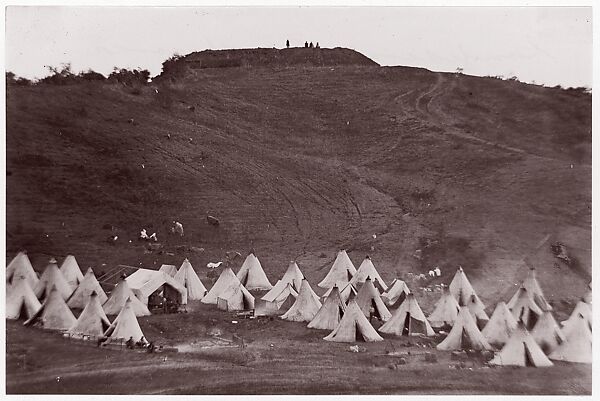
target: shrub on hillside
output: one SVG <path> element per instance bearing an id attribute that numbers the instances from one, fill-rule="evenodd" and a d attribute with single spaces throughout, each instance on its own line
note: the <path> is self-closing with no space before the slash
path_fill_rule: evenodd
<path id="1" fill-rule="evenodd" d="M 130 70 L 123 68 L 120 69 L 114 66 L 113 72 L 108 76 L 108 81 L 120 83 L 127 86 L 132 86 L 146 85 L 150 77 L 150 73 L 147 69 L 140 70 L 136 69 Z"/>
<path id="2" fill-rule="evenodd" d="M 32 81 L 28 79 L 22 77 L 18 77 L 13 73 L 7 70 L 6 75 L 6 82 L 7 86 L 13 85 L 22 86 L 27 86 L 32 84 Z"/>

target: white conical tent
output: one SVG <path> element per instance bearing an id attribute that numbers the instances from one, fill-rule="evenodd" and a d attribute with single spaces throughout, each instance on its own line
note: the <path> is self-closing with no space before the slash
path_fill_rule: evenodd
<path id="1" fill-rule="evenodd" d="M 436 348 L 440 350 L 459 350 L 463 349 L 484 350 L 492 350 L 492 348 L 479 330 L 474 319 L 466 306 L 461 306 L 459 312 L 452 328 L 448 335 Z"/>
<path id="2" fill-rule="evenodd" d="M 291 321 L 306 322 L 310 322 L 315 317 L 322 305 L 318 297 L 314 292 L 306 279 L 304 279 L 301 284 L 300 291 L 294 303 L 285 314 L 281 316 L 282 319 Z"/>
<path id="3" fill-rule="evenodd" d="M 542 350 L 525 328 L 521 322 L 518 326 L 512 334 L 507 342 L 502 349 L 489 363 L 490 365 L 513 366 L 523 366 L 546 367 L 554 365 L 546 356 Z"/>
<path id="4" fill-rule="evenodd" d="M 341 300 L 346 304 L 350 298 L 354 298 L 358 292 L 356 288 L 350 283 L 346 283 L 341 286 L 336 285 L 325 292 L 321 297 L 324 301 L 330 294 L 334 288 L 338 288 Z"/>
<path id="5" fill-rule="evenodd" d="M 122 339 L 127 340 L 131 337 L 136 342 L 141 340 L 144 336 L 134 311 L 133 302 L 132 298 L 128 298 L 122 308 L 118 315 L 108 329 L 105 331 L 104 336 L 108 337 L 108 342 L 118 339 Z"/>
<path id="6" fill-rule="evenodd" d="M 340 289 L 347 283 L 348 283 L 357 271 L 354 265 L 347 254 L 346 250 L 340 250 L 337 255 L 334 263 L 325 277 L 318 285 L 321 288 L 329 289 L 337 285 Z"/>
<path id="7" fill-rule="evenodd" d="M 104 332 L 108 329 L 110 323 L 101 305 L 100 299 L 96 293 L 92 292 L 88 298 L 88 302 L 76 322 L 68 331 L 72 334 L 78 334 L 94 336 L 102 336 Z"/>
<path id="8" fill-rule="evenodd" d="M 246 258 L 239 271 L 236 276 L 248 291 L 257 290 L 269 290 L 273 287 L 269 281 L 258 258 L 251 252 Z"/>
<path id="9" fill-rule="evenodd" d="M 406 297 L 407 295 L 411 293 L 408 287 L 404 281 L 398 279 L 394 279 L 387 290 L 382 294 L 382 298 L 387 305 L 395 308 L 399 307 Z"/>
<path id="10" fill-rule="evenodd" d="M 219 294 L 217 298 L 217 305 L 220 309 L 228 311 L 237 311 L 254 309 L 254 296 L 239 282 L 232 282 L 230 286 Z"/>
<path id="11" fill-rule="evenodd" d="M 79 284 L 84 278 L 83 274 L 74 256 L 72 255 L 67 255 L 60 268 L 61 273 L 73 291 L 77 288 Z"/>
<path id="12" fill-rule="evenodd" d="M 81 309 L 85 308 L 89 301 L 91 294 L 95 292 L 100 303 L 103 304 L 108 298 L 95 276 L 91 267 L 90 267 L 77 288 L 69 298 L 67 301 L 67 305 L 71 308 Z"/>
<path id="13" fill-rule="evenodd" d="M 405 300 L 393 314 L 389 320 L 379 328 L 379 332 L 400 336 L 403 335 L 420 335 L 433 336 L 435 333 L 426 318 L 416 300 L 413 294 L 409 294 Z"/>
<path id="14" fill-rule="evenodd" d="M 325 299 L 322 306 L 314 317 L 307 326 L 309 328 L 329 330 L 333 330 L 337 327 L 346 308 L 345 302 L 341 299 L 339 290 L 337 286 L 334 286 L 331 292 Z"/>
<path id="15" fill-rule="evenodd" d="M 284 313 L 292 306 L 299 294 L 297 293 L 290 282 L 283 285 L 282 284 L 274 286 L 274 290 L 277 286 L 278 292 L 270 291 L 268 293 L 255 303 L 255 315 L 260 316 L 275 315 Z"/>
<path id="16" fill-rule="evenodd" d="M 187 300 L 202 300 L 206 294 L 207 290 L 196 273 L 188 259 L 186 258 L 177 272 L 174 276 L 174 279 L 184 285 L 187 290 Z"/>
<path id="17" fill-rule="evenodd" d="M 517 297 L 516 300 L 510 308 L 511 312 L 517 321 L 523 322 L 527 330 L 531 330 L 535 325 L 538 319 L 542 314 L 542 310 L 539 308 L 529 292 L 522 286 L 521 286 L 515 295 Z"/>
<path id="18" fill-rule="evenodd" d="M 28 325 L 38 323 L 45 329 L 56 330 L 68 330 L 77 320 L 54 285 L 52 286 L 46 299 L 36 313 L 23 324 Z"/>
<path id="19" fill-rule="evenodd" d="M 575 322 L 579 321 L 579 317 L 580 313 L 584 318 L 591 332 L 592 330 L 592 321 L 593 317 L 592 310 L 592 306 L 589 304 L 582 301 L 579 301 L 570 316 L 567 320 L 562 322 L 563 328 L 562 326 L 563 331 L 568 330 L 569 326 Z"/>
<path id="20" fill-rule="evenodd" d="M 367 318 L 374 316 L 385 322 L 391 318 L 391 314 L 385 305 L 379 293 L 369 278 L 368 278 L 359 290 L 356 296 L 356 302 Z M 370 311 L 373 310 L 373 313 Z"/>
<path id="21" fill-rule="evenodd" d="M 174 276 L 176 275 L 178 270 L 176 266 L 174 265 L 167 264 L 163 264 L 158 270 L 164 272 L 172 277 L 176 277 Z"/>
<path id="22" fill-rule="evenodd" d="M 236 284 L 240 282 L 236 276 L 233 272 L 231 268 L 228 267 L 223 270 L 218 278 L 210 290 L 206 294 L 202 299 L 201 302 L 207 304 L 217 304 L 217 296 L 224 291 L 229 288 L 232 284 Z"/>
<path id="23" fill-rule="evenodd" d="M 30 318 L 41 308 L 41 304 L 35 295 L 28 282 L 25 278 L 17 281 L 13 286 L 7 287 L 6 298 L 6 318 L 9 319 Z"/>
<path id="24" fill-rule="evenodd" d="M 593 359 L 592 348 L 592 334 L 586 321 L 587 320 L 582 314 L 578 314 L 571 324 L 563 330 L 565 341 L 558 346 L 549 356 L 550 359 L 557 360 L 580 363 L 586 363 L 591 364 Z"/>
<path id="25" fill-rule="evenodd" d="M 275 298 L 280 295 L 287 285 L 287 284 L 291 284 L 294 290 L 297 292 L 299 291 L 304 277 L 302 273 L 295 262 L 291 261 L 289 265 L 287 270 L 282 279 L 277 281 L 277 282 L 262 298 L 263 300 Z"/>
<path id="26" fill-rule="evenodd" d="M 354 342 L 361 341 L 370 342 L 383 341 L 383 339 L 373 327 L 364 315 L 355 301 L 350 301 L 343 316 L 338 325 L 328 336 L 324 337 L 324 340 L 336 342 Z"/>
<path id="27" fill-rule="evenodd" d="M 444 287 L 442 287 L 442 294 L 435 306 L 433 311 L 430 315 L 428 319 L 429 322 L 432 327 L 439 328 L 446 326 L 452 326 L 458 314 L 460 308 L 458 302 L 450 292 Z"/>
<path id="28" fill-rule="evenodd" d="M 19 252 L 12 260 L 7 267 L 7 282 L 14 283 L 16 279 L 26 279 L 31 289 L 34 289 L 38 283 L 39 279 L 26 253 L 24 252 Z"/>
<path id="29" fill-rule="evenodd" d="M 366 278 L 370 278 L 374 285 L 382 292 L 386 291 L 388 287 L 379 274 L 376 269 L 372 262 L 370 257 L 367 255 L 350 281 L 355 287 L 358 287 L 368 279 Z"/>
<path id="30" fill-rule="evenodd" d="M 58 292 L 66 301 L 73 292 L 73 290 L 64 277 L 62 273 L 59 269 L 56 260 L 52 258 L 42 274 L 38 283 L 33 289 L 35 294 L 40 300 L 45 298 L 52 287 L 55 286 Z"/>
<path id="31" fill-rule="evenodd" d="M 544 311 L 531 332 L 532 336 L 544 352 L 545 354 L 549 354 L 560 344 L 565 341 L 565 336 L 550 311 Z"/>
<path id="32" fill-rule="evenodd" d="M 517 327 L 517 322 L 508 308 L 505 302 L 499 302 L 496 307 L 491 317 L 482 331 L 483 335 L 490 344 L 496 346 L 503 346 L 507 342 L 511 335 Z"/>
<path id="33" fill-rule="evenodd" d="M 146 305 L 138 298 L 134 294 L 126 280 L 122 279 L 116 286 L 110 294 L 110 295 L 106 302 L 102 305 L 104 310 L 107 315 L 116 315 L 120 313 L 128 299 L 130 300 L 131 308 L 136 316 L 146 316 L 151 314 Z"/>
<path id="34" fill-rule="evenodd" d="M 524 287 L 536 303 L 537 306 L 542 310 L 552 310 L 552 307 L 546 300 L 542 290 L 536 278 L 535 268 L 530 268 L 527 276 L 525 280 L 523 281 L 521 286 Z M 519 295 L 518 290 L 507 304 L 511 310 L 517 301 Z"/>
<path id="35" fill-rule="evenodd" d="M 484 305 L 480 302 L 478 302 L 475 294 L 472 294 L 467 306 L 469 310 L 473 316 L 479 328 L 482 329 L 486 325 L 489 320 L 489 318 L 485 311 Z"/>
<path id="36" fill-rule="evenodd" d="M 482 308 L 485 309 L 485 307 L 473 288 L 471 284 L 463 270 L 462 267 L 459 267 L 449 286 L 449 291 L 455 298 L 461 306 L 466 305 L 471 301 L 472 294 L 475 296 L 475 301 L 477 304 L 481 304 Z"/>

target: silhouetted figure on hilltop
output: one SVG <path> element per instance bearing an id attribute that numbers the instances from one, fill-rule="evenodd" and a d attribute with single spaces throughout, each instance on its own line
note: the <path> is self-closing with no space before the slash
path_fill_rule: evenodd
<path id="1" fill-rule="evenodd" d="M 317 42 L 315 47 L 318 48 L 320 48 L 319 42 Z"/>
<path id="2" fill-rule="evenodd" d="M 310 42 L 310 48 L 313 48 L 314 47 L 312 42 Z"/>
<path id="3" fill-rule="evenodd" d="M 286 40 L 286 48 L 289 48 L 290 47 L 290 43 L 289 40 Z"/>
<path id="4" fill-rule="evenodd" d="M 308 48 L 308 42 L 305 42 L 305 48 Z"/>

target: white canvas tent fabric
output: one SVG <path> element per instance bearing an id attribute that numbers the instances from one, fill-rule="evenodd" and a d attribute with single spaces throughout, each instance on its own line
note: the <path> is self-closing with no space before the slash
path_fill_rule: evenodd
<path id="1" fill-rule="evenodd" d="M 291 261 L 289 265 L 287 270 L 281 280 L 278 280 L 271 290 L 265 294 L 262 298 L 264 300 L 279 296 L 288 284 L 291 284 L 296 293 L 299 291 L 304 277 L 302 273 L 295 262 Z"/>
<path id="2" fill-rule="evenodd" d="M 508 308 L 505 302 L 499 302 L 496 307 L 490 319 L 482 331 L 483 335 L 490 344 L 497 347 L 503 346 L 508 340 L 517 327 L 517 322 Z"/>
<path id="3" fill-rule="evenodd" d="M 306 279 L 304 279 L 301 284 L 300 291 L 294 303 L 285 314 L 281 316 L 282 319 L 291 321 L 306 322 L 310 322 L 318 312 L 322 305 L 318 297 L 314 292 Z"/>
<path id="4" fill-rule="evenodd" d="M 28 282 L 29 281 L 22 279 L 24 280 L 19 280 L 12 286 L 7 287 L 6 298 L 6 318 L 9 319 L 30 318 L 41 308 L 41 304 L 35 295 Z"/>
<path id="5" fill-rule="evenodd" d="M 467 306 L 469 310 L 473 316 L 479 328 L 482 329 L 486 325 L 489 320 L 489 318 L 486 312 L 482 303 L 477 301 L 476 295 L 472 294 Z"/>
<path id="6" fill-rule="evenodd" d="M 416 300 L 413 294 L 409 294 L 405 300 L 398 309 L 395 310 L 391 318 L 379 328 L 379 332 L 397 335 L 395 336 L 410 335 L 418 335 L 433 336 L 435 333 L 426 318 Z"/>
<path id="7" fill-rule="evenodd" d="M 279 292 L 271 291 L 255 302 L 255 316 L 261 316 L 276 315 L 284 313 L 292 306 L 299 294 L 293 287 L 292 284 L 288 282 L 287 284 L 274 286 L 275 290 L 276 286 Z"/>
<path id="8" fill-rule="evenodd" d="M 179 269 L 174 276 L 174 279 L 183 285 L 187 290 L 187 300 L 202 300 L 207 293 L 207 289 L 201 281 L 188 259 L 186 258 Z"/>
<path id="9" fill-rule="evenodd" d="M 515 330 L 511 335 L 509 339 L 500 352 L 496 354 L 494 358 L 489 363 L 490 365 L 513 366 L 523 366 L 546 367 L 554 365 L 546 356 L 534 339 L 525 328 L 523 324 L 519 324 Z"/>
<path id="10" fill-rule="evenodd" d="M 552 310 L 552 306 L 548 303 L 538 282 L 536 277 L 536 273 L 534 268 L 530 268 L 527 276 L 525 280 L 523 281 L 521 286 L 525 288 L 541 310 Z M 508 303 L 508 307 L 512 309 L 516 303 L 518 298 L 518 291 L 516 292 Z"/>
<path id="11" fill-rule="evenodd" d="M 151 294 L 165 286 L 170 287 L 170 289 L 178 294 L 177 301 L 183 305 L 187 304 L 187 291 L 183 284 L 167 274 L 161 271 L 140 268 L 125 279 L 129 286 L 136 293 L 136 289 L 140 295 L 140 299 L 146 306 L 148 303 L 148 298 Z"/>
<path id="12" fill-rule="evenodd" d="M 59 269 L 56 260 L 52 258 L 42 274 L 38 283 L 33 289 L 37 297 L 41 300 L 45 298 L 53 285 L 64 300 L 68 299 L 73 292 L 73 290 L 64 277 L 62 273 Z"/>
<path id="13" fill-rule="evenodd" d="M 532 336 L 544 352 L 546 354 L 550 354 L 560 344 L 565 341 L 565 337 L 561 329 L 553 316 L 551 311 L 544 311 L 531 332 Z"/>
<path id="14" fill-rule="evenodd" d="M 460 308 L 458 302 L 450 292 L 444 287 L 442 287 L 442 294 L 435 306 L 433 311 L 428 318 L 429 322 L 432 327 L 439 328 L 446 326 L 452 326 L 458 314 Z"/>
<path id="15" fill-rule="evenodd" d="M 533 329 L 537 321 L 542 314 L 542 310 L 537 305 L 530 293 L 522 286 L 521 286 L 515 295 L 517 297 L 512 307 L 509 307 L 513 315 L 518 322 L 520 321 L 524 323 L 526 329 L 529 330 Z"/>
<path id="16" fill-rule="evenodd" d="M 380 295 L 370 279 L 368 277 L 364 284 L 360 288 L 356 296 L 356 303 L 368 319 L 373 315 L 382 321 L 388 321 L 392 316 L 382 300 Z"/>
<path id="17" fill-rule="evenodd" d="M 350 283 L 357 287 L 364 283 L 369 277 L 374 285 L 382 291 L 382 292 L 387 291 L 388 287 L 379 274 L 376 269 L 372 262 L 370 257 L 367 255 L 350 281 Z"/>
<path id="18" fill-rule="evenodd" d="M 253 295 L 239 282 L 232 282 L 229 287 L 220 293 L 217 298 L 217 305 L 221 310 L 232 311 L 253 310 L 255 306 L 255 299 Z"/>
<path id="19" fill-rule="evenodd" d="M 406 297 L 407 295 L 411 293 L 408 287 L 404 281 L 398 279 L 394 279 L 390 285 L 387 291 L 382 294 L 382 298 L 388 306 L 399 307 Z"/>
<path id="20" fill-rule="evenodd" d="M 102 305 L 104 310 L 107 315 L 116 315 L 120 313 L 127 300 L 130 299 L 132 309 L 136 316 L 146 316 L 151 314 L 146 305 L 138 298 L 137 298 L 126 280 L 122 279 L 119 282 L 110 294 L 110 295 L 106 302 Z"/>
<path id="21" fill-rule="evenodd" d="M 586 319 L 583 315 L 578 314 L 573 322 L 567 327 L 563 331 L 566 340 L 558 346 L 549 356 L 550 359 L 557 360 L 580 363 L 586 363 L 591 364 L 593 359 L 592 348 L 592 333 L 589 329 Z"/>
<path id="22" fill-rule="evenodd" d="M 158 270 L 164 272 L 172 277 L 174 277 L 176 274 L 178 270 L 176 266 L 174 265 L 167 264 L 163 264 Z"/>
<path id="23" fill-rule="evenodd" d="M 346 283 L 341 286 L 335 286 L 326 291 L 322 296 L 322 300 L 325 300 L 331 293 L 334 287 L 338 288 L 340 297 L 345 304 L 347 304 L 350 298 L 355 299 L 358 292 L 356 288 L 350 283 Z"/>
<path id="24" fill-rule="evenodd" d="M 355 342 L 359 341 L 370 342 L 383 341 L 383 339 L 373 327 L 364 315 L 355 301 L 350 301 L 343 316 L 338 325 L 328 336 L 324 337 L 324 340 L 336 342 Z"/>
<path id="25" fill-rule="evenodd" d="M 248 291 L 257 290 L 269 290 L 273 287 L 269 281 L 258 258 L 251 252 L 246 258 L 239 271 L 236 276 Z"/>
<path id="26" fill-rule="evenodd" d="M 475 302 L 480 305 L 485 310 L 485 306 L 478 296 L 475 291 L 463 270 L 462 267 L 459 267 L 456 272 L 454 277 L 449 286 L 449 291 L 455 298 L 461 306 L 467 305 L 470 301 L 473 294 L 475 297 Z"/>
<path id="27" fill-rule="evenodd" d="M 206 294 L 202 299 L 201 302 L 207 304 L 217 304 L 217 299 L 218 295 L 227 289 L 233 284 L 241 283 L 233 272 L 231 268 L 228 267 L 223 270 L 218 278 L 210 290 Z"/>
<path id="28" fill-rule="evenodd" d="M 74 256 L 72 255 L 67 255 L 61 266 L 59 270 L 60 270 L 64 277 L 67 282 L 73 291 L 77 288 L 79 284 L 84 278 L 83 274 Z"/>
<path id="29" fill-rule="evenodd" d="M 437 345 L 437 349 L 442 350 L 459 350 L 463 349 L 484 350 L 492 350 L 492 348 L 480 331 L 477 326 L 474 319 L 466 306 L 461 306 L 459 312 L 452 328 L 449 334 L 441 343 Z"/>
<path id="30" fill-rule="evenodd" d="M 7 267 L 7 283 L 13 283 L 18 279 L 26 279 L 31 289 L 34 289 L 38 283 L 39 279 L 26 253 L 24 252 L 19 252 L 12 260 Z"/>
<path id="31" fill-rule="evenodd" d="M 340 322 L 346 308 L 345 302 L 341 299 L 339 289 L 335 285 L 329 295 L 325 299 L 322 306 L 314 317 L 306 327 L 310 328 L 328 330 L 334 330 Z"/>
<path id="32" fill-rule="evenodd" d="M 128 340 L 130 337 L 136 342 L 142 339 L 144 336 L 136 316 L 133 305 L 133 298 L 128 298 L 122 308 L 118 315 L 104 334 L 108 338 L 107 343 L 118 339 Z"/>
<path id="33" fill-rule="evenodd" d="M 69 328 L 68 332 L 74 335 L 88 335 L 101 337 L 110 325 L 110 323 L 103 309 L 98 295 L 94 292 L 92 292 L 89 297 L 89 301 L 73 326 Z"/>
<path id="34" fill-rule="evenodd" d="M 57 290 L 55 286 L 52 286 L 46 299 L 36 313 L 24 323 L 25 325 L 40 324 L 44 329 L 55 330 L 68 330 L 77 320 L 65 302 L 63 298 Z"/>
<path id="35" fill-rule="evenodd" d="M 592 306 L 589 304 L 582 301 L 579 301 L 570 316 L 567 320 L 562 322 L 563 327 L 563 331 L 568 330 L 570 325 L 579 320 L 578 316 L 581 314 L 584 318 L 591 332 L 593 327 L 592 321 L 593 317 L 592 310 Z"/>
<path id="36" fill-rule="evenodd" d="M 67 305 L 71 308 L 82 309 L 88 304 L 92 292 L 95 292 L 100 303 L 103 304 L 108 298 L 95 276 L 91 267 L 87 271 L 83 279 L 67 301 Z"/>
<path id="37" fill-rule="evenodd" d="M 355 275 L 357 271 L 345 250 L 340 250 L 337 255 L 335 261 L 325 277 L 318 285 L 318 287 L 329 289 L 333 288 L 333 286 L 337 286 L 339 288 L 343 288 L 351 279 Z"/>

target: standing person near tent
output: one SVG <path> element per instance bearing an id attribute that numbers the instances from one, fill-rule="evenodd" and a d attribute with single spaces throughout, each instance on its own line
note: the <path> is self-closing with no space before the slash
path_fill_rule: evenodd
<path id="1" fill-rule="evenodd" d="M 134 349 L 135 344 L 135 340 L 134 342 L 133 337 L 129 336 L 131 337 L 126 341 L 126 347 L 130 349 Z"/>
<path id="2" fill-rule="evenodd" d="M 308 43 L 306 40 L 305 44 L 305 48 L 308 48 Z"/>
<path id="3" fill-rule="evenodd" d="M 286 40 L 286 48 L 289 48 L 290 47 L 290 43 L 289 40 Z"/>

